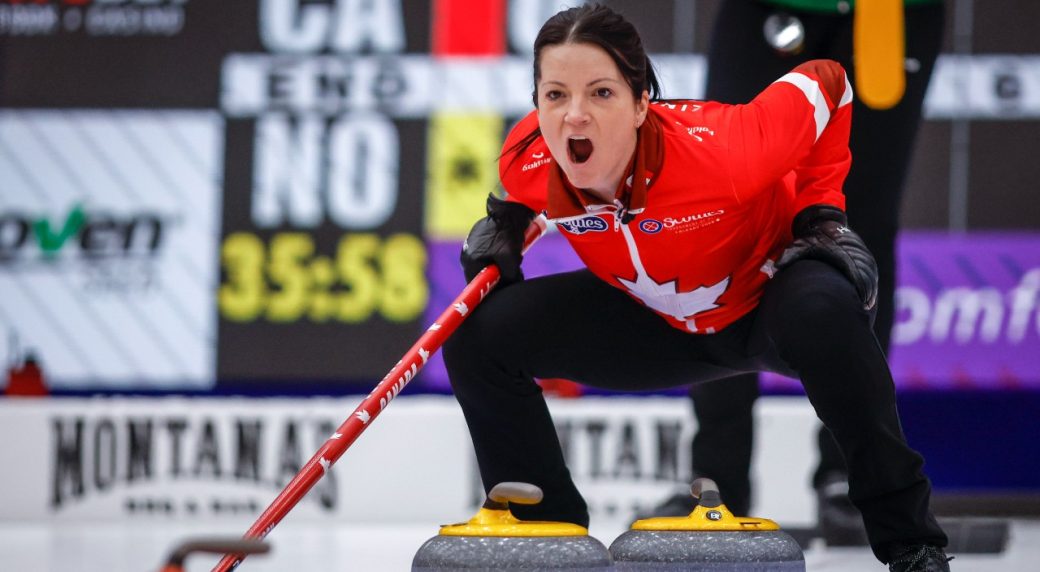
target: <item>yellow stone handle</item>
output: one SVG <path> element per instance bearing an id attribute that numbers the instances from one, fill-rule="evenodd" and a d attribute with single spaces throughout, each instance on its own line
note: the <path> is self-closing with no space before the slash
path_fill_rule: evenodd
<path id="1" fill-rule="evenodd" d="M 780 528 L 777 523 L 769 519 L 750 517 L 736 517 L 722 502 L 717 484 L 712 479 L 698 478 L 691 484 L 691 495 L 698 499 L 698 504 L 689 515 L 680 517 L 659 517 L 637 520 L 631 526 L 631 530 L 654 531 L 774 531 Z"/>
<path id="2" fill-rule="evenodd" d="M 588 536 L 587 528 L 572 523 L 541 521 L 525 521 L 517 519 L 509 509 L 509 503 L 532 505 L 540 503 L 544 495 L 540 488 L 531 484 L 516 482 L 503 482 L 492 488 L 482 508 L 468 522 L 445 525 L 441 527 L 439 534 L 443 536 L 527 537 L 547 537 Z"/>

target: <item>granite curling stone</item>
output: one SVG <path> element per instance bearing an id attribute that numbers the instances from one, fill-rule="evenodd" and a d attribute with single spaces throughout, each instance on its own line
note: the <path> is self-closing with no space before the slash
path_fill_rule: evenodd
<path id="1" fill-rule="evenodd" d="M 692 513 L 684 517 L 663 517 L 637 520 L 630 530 L 618 537 L 609 548 L 618 572 L 641 571 L 670 572 L 805 572 L 804 556 L 798 543 L 769 519 L 736 517 L 722 503 L 716 484 L 709 479 L 696 479 L 690 490 L 699 501 Z"/>
<path id="2" fill-rule="evenodd" d="M 536 486 L 524 483 L 507 482 L 496 485 L 490 492 L 482 508 L 468 522 L 442 526 L 438 535 L 426 541 L 419 549 L 413 559 L 412 572 L 444 572 L 460 570 L 490 572 L 504 570 L 531 570 L 605 572 L 614 570 L 609 553 L 602 543 L 588 535 L 587 529 L 572 523 L 518 520 L 509 509 L 509 503 L 536 504 L 542 500 L 542 491 Z"/>

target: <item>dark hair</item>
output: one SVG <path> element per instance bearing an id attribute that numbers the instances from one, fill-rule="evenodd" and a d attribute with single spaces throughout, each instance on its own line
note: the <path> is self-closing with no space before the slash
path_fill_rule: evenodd
<path id="1" fill-rule="evenodd" d="M 598 4 L 589 4 L 561 11 L 547 20 L 540 30 L 534 42 L 533 76 L 534 86 L 532 97 L 534 105 L 538 107 L 538 83 L 541 77 L 540 58 L 544 48 L 571 43 L 595 45 L 604 50 L 612 59 L 629 86 L 635 99 L 639 101 L 644 91 L 648 92 L 651 102 L 661 99 L 661 89 L 653 66 L 643 47 L 641 39 L 636 28 L 619 13 L 606 6 Z M 540 134 L 540 129 L 536 128 L 502 154 L 525 150 Z"/>
<path id="2" fill-rule="evenodd" d="M 611 57 L 631 89 L 635 99 L 640 99 L 644 91 L 648 92 L 651 100 L 659 99 L 661 90 L 653 67 L 643 47 L 641 39 L 636 28 L 621 15 L 610 8 L 599 4 L 592 4 L 572 8 L 559 12 L 546 21 L 540 30 L 534 43 L 533 77 L 534 81 L 533 102 L 537 108 L 537 86 L 541 77 L 540 62 L 542 50 L 547 47 L 568 44 L 590 44 L 600 47 Z"/>

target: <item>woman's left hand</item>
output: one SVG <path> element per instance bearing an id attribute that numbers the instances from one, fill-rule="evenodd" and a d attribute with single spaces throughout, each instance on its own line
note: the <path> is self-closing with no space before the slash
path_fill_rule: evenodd
<path id="1" fill-rule="evenodd" d="M 795 218 L 793 229 L 795 240 L 784 252 L 777 264 L 777 268 L 783 268 L 800 259 L 814 259 L 828 263 L 836 267 L 851 280 L 860 296 L 864 309 L 870 310 L 875 306 L 878 292 L 878 268 L 874 258 L 860 236 L 848 227 L 845 213 L 835 207 L 823 205 L 814 205 L 803 210 Z"/>

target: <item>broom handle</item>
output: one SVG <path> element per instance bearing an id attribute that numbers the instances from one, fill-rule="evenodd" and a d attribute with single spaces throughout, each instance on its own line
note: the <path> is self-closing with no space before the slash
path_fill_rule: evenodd
<path id="1" fill-rule="evenodd" d="M 439 349 L 469 314 L 491 291 L 498 283 L 500 276 L 499 268 L 492 264 L 483 269 L 463 290 L 383 379 L 302 468 L 245 533 L 244 538 L 264 538 L 288 514 L 371 423 L 404 388 L 427 362 L 429 357 Z M 525 231 L 524 252 L 547 231 L 547 220 L 539 214 Z M 212 572 L 225 572 L 234 568 L 245 558 L 244 554 L 228 553 L 220 560 Z"/>

